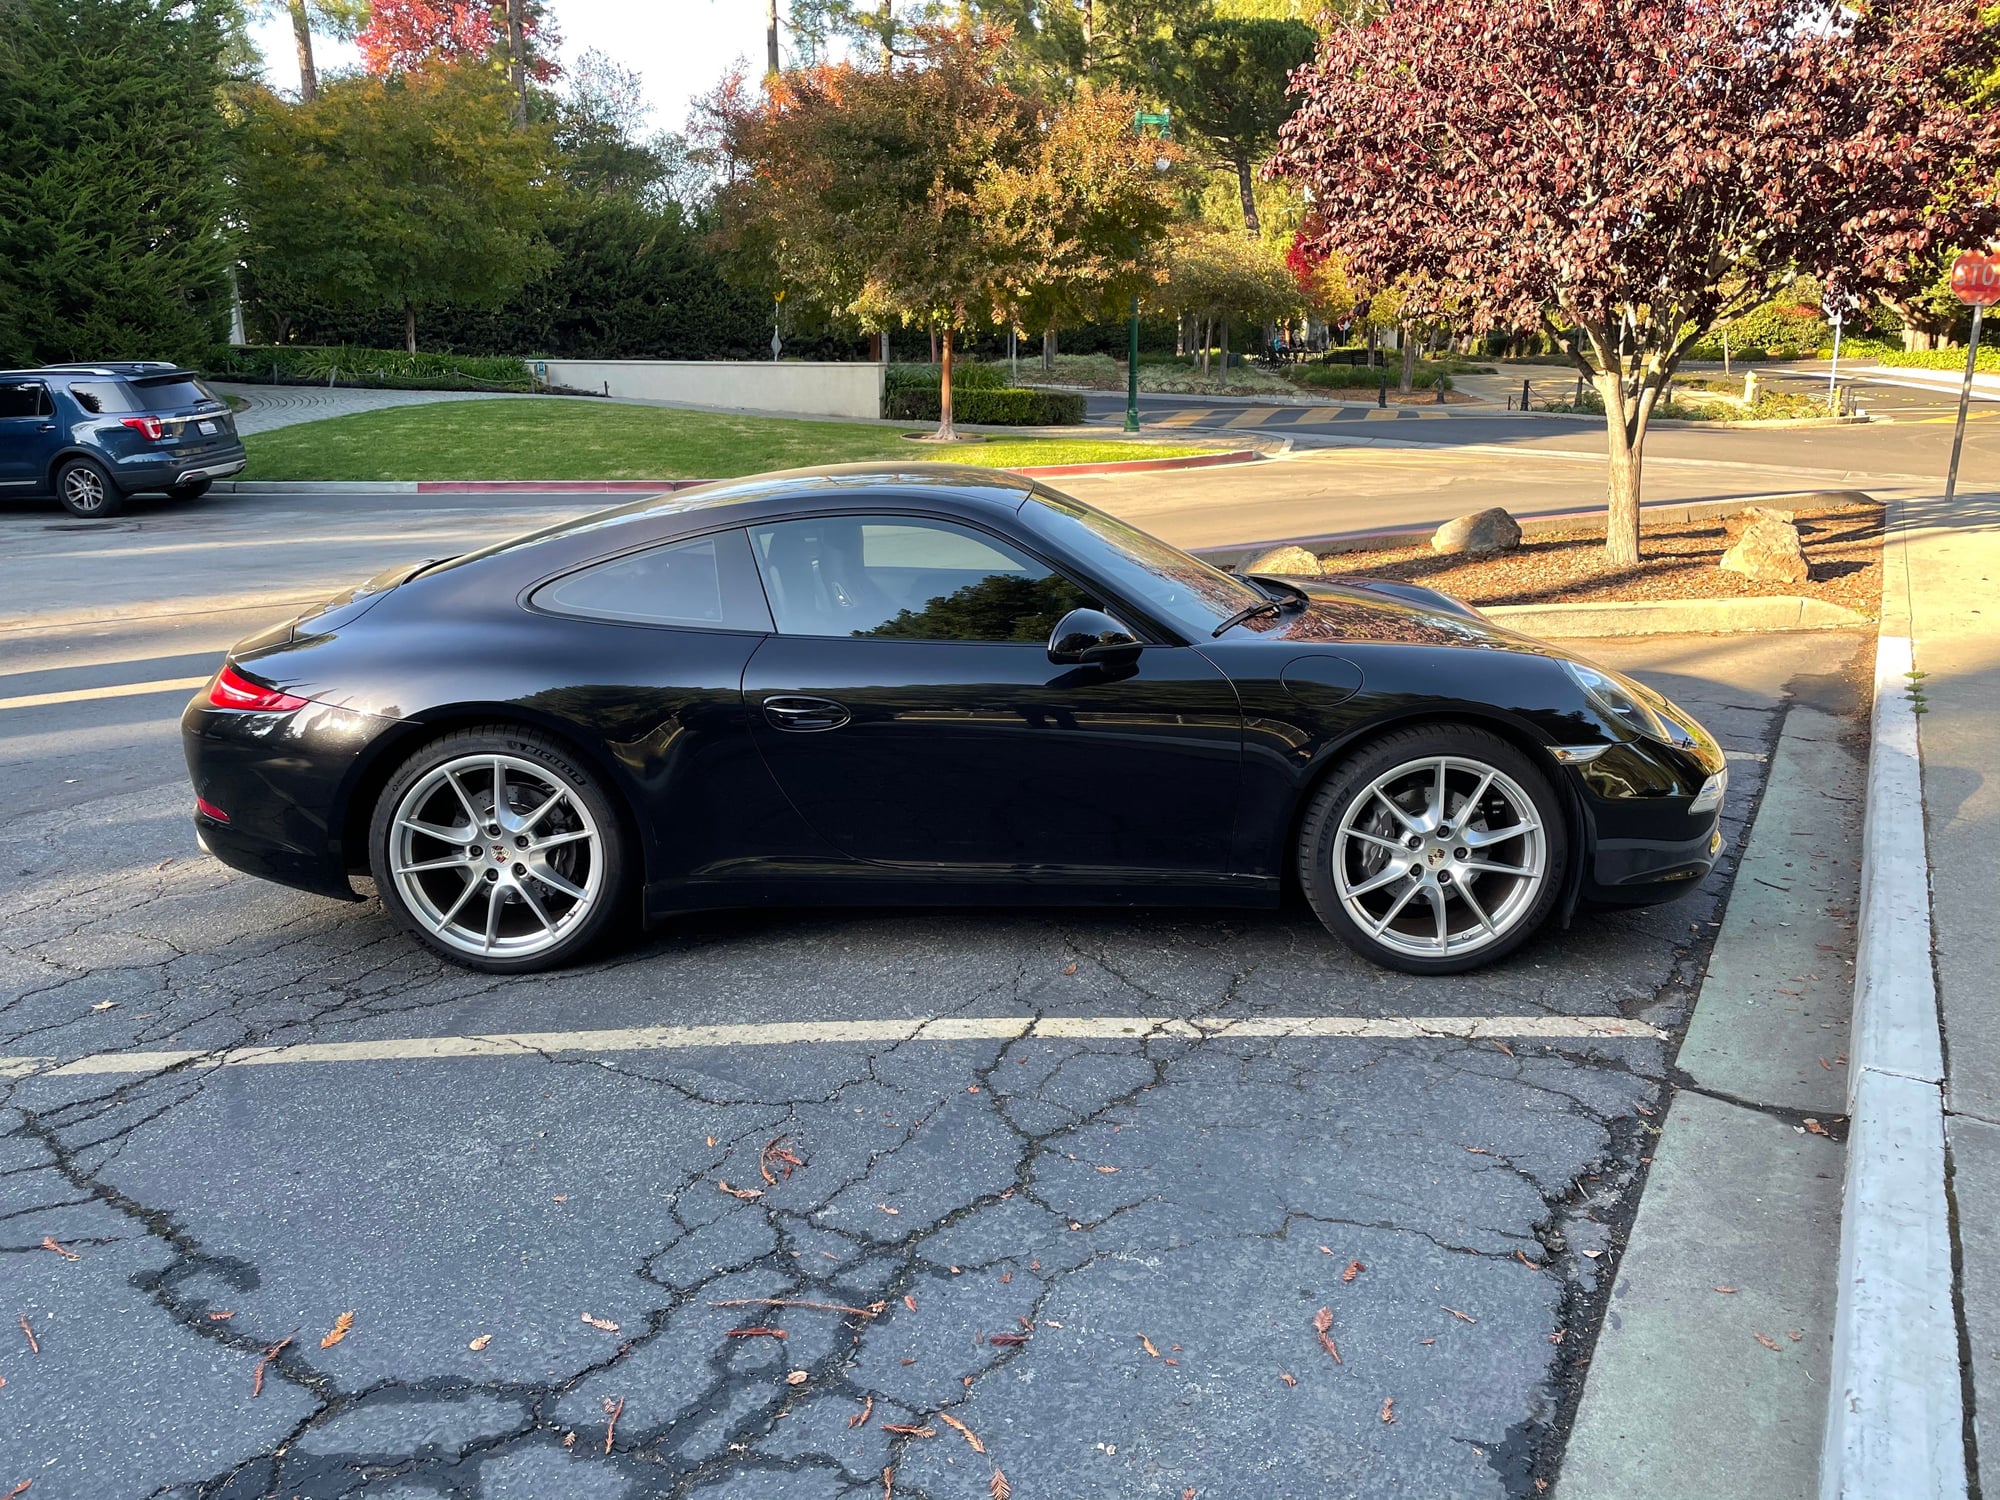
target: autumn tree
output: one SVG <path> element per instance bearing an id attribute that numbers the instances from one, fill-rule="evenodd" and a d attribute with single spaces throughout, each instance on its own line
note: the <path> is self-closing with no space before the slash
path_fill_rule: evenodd
<path id="1" fill-rule="evenodd" d="M 1210 363 L 1211 330 L 1220 330 L 1221 380 L 1228 383 L 1229 326 L 1233 318 L 1261 321 L 1292 316 L 1304 305 L 1299 286 L 1282 253 L 1266 243 L 1204 227 L 1192 226 L 1176 231 L 1167 244 L 1168 277 L 1155 299 L 1164 310 L 1193 316 L 1197 323 L 1201 366 L 1206 376 Z"/>
<path id="2" fill-rule="evenodd" d="M 2000 164 L 2000 118 L 1968 107 L 1953 77 L 1995 65 L 1995 38 L 1970 0 L 1881 0 L 1853 9 L 1804 0 L 1388 0 L 1368 21 L 1332 31 L 1298 82 L 1299 111 L 1285 127 L 1272 169 L 1310 192 L 1320 210 L 1316 247 L 1344 255 L 1352 272 L 1370 280 L 1417 272 L 1436 313 L 1450 288 L 1476 288 L 1475 329 L 1543 325 L 1602 396 L 1609 441 L 1607 563 L 1625 567 L 1637 562 L 1643 448 L 1649 419 L 1687 349 L 1715 322 L 1766 300 L 1788 275 L 1804 272 L 1868 295 L 1898 284 L 1934 245 L 1985 241 L 2000 225 L 1988 186 Z"/>
<path id="3" fill-rule="evenodd" d="M 531 112 L 528 79 L 547 82 L 559 72 L 553 60 L 558 40 L 542 0 L 372 0 L 368 21 L 355 37 L 368 70 L 378 74 L 401 73 L 435 64 L 486 61 L 502 68 L 508 77 L 516 124 L 526 124 Z"/>
<path id="4" fill-rule="evenodd" d="M 252 276 L 285 283 L 330 306 L 393 308 L 402 313 L 406 348 L 416 353 L 419 314 L 446 301 L 470 306 L 495 306 L 547 265 L 550 254 L 536 224 L 547 202 L 548 142 L 543 131 L 514 124 L 510 89 L 490 68 L 473 63 L 431 67 L 386 79 L 364 75 L 327 84 L 313 104 L 289 104 L 264 90 L 249 96 L 238 142 L 239 201 Z"/>

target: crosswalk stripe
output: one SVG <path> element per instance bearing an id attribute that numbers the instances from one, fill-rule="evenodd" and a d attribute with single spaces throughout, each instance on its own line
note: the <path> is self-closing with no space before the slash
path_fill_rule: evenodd
<path id="1" fill-rule="evenodd" d="M 1154 424 L 1159 427 L 1176 428 L 1196 425 L 1216 414 L 1213 409 L 1180 409 L 1156 420 Z"/>
<path id="2" fill-rule="evenodd" d="M 1221 425 L 1227 428 L 1244 428 L 1261 426 L 1278 414 L 1281 408 L 1269 407 L 1252 407 L 1241 412 Z"/>

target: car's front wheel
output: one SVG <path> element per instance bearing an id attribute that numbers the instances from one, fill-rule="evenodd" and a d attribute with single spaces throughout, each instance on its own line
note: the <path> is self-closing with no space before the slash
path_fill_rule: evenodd
<path id="1" fill-rule="evenodd" d="M 1519 749 L 1487 730 L 1443 723 L 1396 731 L 1366 746 L 1333 773 L 1314 796 L 1303 821 L 1298 854 L 1300 879 L 1313 910 L 1330 931 L 1377 964 L 1413 974 L 1448 974 L 1480 967 L 1514 950 L 1543 924 L 1558 898 L 1570 854 L 1563 811 L 1547 775 Z"/>
<path id="2" fill-rule="evenodd" d="M 102 468 L 88 459 L 74 459 L 63 465 L 56 475 L 55 486 L 58 499 L 71 514 L 86 519 L 102 519 L 117 515 L 123 499 Z"/>
<path id="3" fill-rule="evenodd" d="M 383 903 L 398 923 L 439 954 L 468 967 L 498 973 L 538 971 L 576 960 L 601 939 L 622 907 L 626 878 L 625 838 L 613 804 L 598 777 L 557 741 L 532 731 L 493 726 L 451 733 L 422 747 L 392 775 L 375 808 L 370 833 L 370 863 Z"/>

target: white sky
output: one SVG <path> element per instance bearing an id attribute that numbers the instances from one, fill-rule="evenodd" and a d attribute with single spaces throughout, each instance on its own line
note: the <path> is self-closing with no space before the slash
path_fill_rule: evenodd
<path id="1" fill-rule="evenodd" d="M 684 126 L 690 100 L 708 92 L 737 61 L 755 59 L 760 68 L 765 47 L 763 0 L 550 0 L 549 8 L 562 40 L 557 56 L 566 63 L 593 47 L 640 74 L 654 112 L 649 126 L 677 130 Z M 290 21 L 281 8 L 255 25 L 253 35 L 264 55 L 267 82 L 283 92 L 297 89 L 298 75 Z M 316 35 L 314 53 L 320 71 L 359 64 L 354 46 Z"/>

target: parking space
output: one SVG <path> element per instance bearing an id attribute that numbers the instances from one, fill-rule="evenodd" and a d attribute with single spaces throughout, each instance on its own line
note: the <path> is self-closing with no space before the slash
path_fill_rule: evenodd
<path id="1" fill-rule="evenodd" d="M 1530 1496 L 1556 1471 L 1568 1402 L 1645 1165 L 1662 1085 L 1718 916 L 1727 870 L 1674 906 L 1584 917 L 1488 972 L 1442 981 L 1393 976 L 1354 959 L 1303 913 L 885 910 L 727 914 L 677 920 L 583 970 L 511 980 L 446 969 L 394 933 L 373 900 L 346 906 L 238 878 L 192 848 L 166 696 L 0 710 L 0 764 L 36 770 L 0 788 L 0 1245 L 19 1335 L 0 1332 L 0 1484 L 33 1478 L 33 1496 L 983 1496 L 1057 1496 Z M 1725 834 L 1739 841 L 1788 701 L 1848 712 L 1857 636 L 1812 635 L 1599 646 L 1694 709 L 1732 752 Z M 198 623 L 35 663 L 35 692 L 116 680 L 106 662 L 172 660 L 207 647 Z M 111 781 L 54 775 L 66 736 L 88 743 L 108 711 Z"/>

